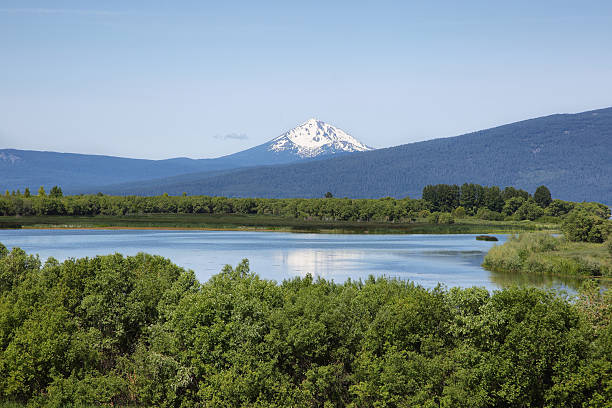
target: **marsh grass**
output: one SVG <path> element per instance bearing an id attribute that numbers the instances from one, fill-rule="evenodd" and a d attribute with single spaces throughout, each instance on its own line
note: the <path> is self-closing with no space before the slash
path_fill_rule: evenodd
<path id="1" fill-rule="evenodd" d="M 300 232 L 365 233 L 415 233 L 419 234 L 470 233 L 478 234 L 487 233 L 510 233 L 539 230 L 552 230 L 558 227 L 552 224 L 544 224 L 528 221 L 488 221 L 471 218 L 465 218 L 448 225 L 426 223 L 425 219 L 403 222 L 357 221 L 340 221 L 296 218 L 268 215 L 204 214 L 143 214 L 139 215 L 78 217 L 74 216 L 38 216 L 0 217 L 0 227 L 13 228 L 145 228 L 247 230 L 266 230 Z"/>
<path id="2" fill-rule="evenodd" d="M 485 257 L 483 267 L 496 272 L 506 272 L 581 276 L 612 277 L 612 261 L 603 244 L 569 242 L 564 237 L 556 237 L 544 232 L 536 232 L 534 233 L 523 233 L 517 236 L 513 236 L 504 244 L 500 246 L 494 246 Z"/>

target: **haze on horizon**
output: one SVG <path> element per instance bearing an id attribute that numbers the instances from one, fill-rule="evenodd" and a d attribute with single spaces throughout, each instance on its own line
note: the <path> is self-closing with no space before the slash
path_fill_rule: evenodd
<path id="1" fill-rule="evenodd" d="M 221 4 L 111 1 L 2 1 L 0 5 L 0 148 L 47 150 L 144 158 L 217 157 L 264 143 L 314 116 L 341 128 L 368 146 L 383 147 L 460 134 L 524 119 L 556 113 L 571 113 L 612 106 L 612 81 L 612 3 L 605 1 L 559 1 L 496 3 L 482 1 L 456 2 L 311 2 L 300 4 L 277 2 L 225 2 Z"/>

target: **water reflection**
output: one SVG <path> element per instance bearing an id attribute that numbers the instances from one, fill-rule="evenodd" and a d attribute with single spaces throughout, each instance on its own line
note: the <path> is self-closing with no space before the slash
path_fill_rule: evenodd
<path id="1" fill-rule="evenodd" d="M 301 234 L 243 231 L 204 231 L 54 230 L 0 230 L 0 241 L 10 248 L 18 246 L 30 253 L 39 253 L 42 259 L 52 256 L 60 261 L 70 257 L 85 257 L 118 252 L 127 255 L 146 252 L 167 257 L 180 266 L 194 270 L 199 281 L 205 281 L 220 271 L 225 264 L 235 265 L 244 258 L 249 258 L 252 270 L 264 278 L 278 281 L 308 274 L 336 281 L 366 279 L 369 275 L 393 277 L 412 281 L 426 287 L 434 287 L 440 283 L 448 287 L 458 286 L 463 287 L 479 286 L 494 289 L 514 284 L 544 287 L 577 288 L 580 284 L 580 279 L 514 274 L 490 273 L 480 266 L 487 251 L 497 243 L 475 240 L 475 234 L 413 235 Z M 506 235 L 497 235 L 500 244 L 506 241 Z"/>
<path id="2" fill-rule="evenodd" d="M 500 287 L 507 287 L 515 285 L 548 288 L 563 288 L 568 289 L 573 292 L 579 289 L 585 281 L 585 278 L 566 276 L 556 276 L 537 274 L 515 273 L 510 273 L 490 272 L 490 280 Z M 605 281 L 600 281 L 601 288 L 605 288 L 607 286 Z"/>
<path id="3" fill-rule="evenodd" d="M 355 267 L 355 263 L 363 259 L 365 255 L 363 252 L 337 250 L 331 251 L 308 249 L 300 249 L 287 252 L 285 251 L 275 256 L 275 265 L 285 265 L 287 271 L 296 276 L 300 276 L 304 277 L 308 274 L 328 279 L 333 279 L 339 270 L 346 270 Z"/>

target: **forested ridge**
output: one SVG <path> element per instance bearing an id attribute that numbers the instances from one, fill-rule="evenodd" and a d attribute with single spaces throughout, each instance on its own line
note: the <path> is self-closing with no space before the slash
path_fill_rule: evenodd
<path id="1" fill-rule="evenodd" d="M 111 194 L 132 195 L 158 195 L 165 192 L 176 195 L 186 191 L 189 195 L 203 194 L 236 197 L 319 197 L 330 190 L 335 196 L 361 198 L 419 196 L 424 186 L 439 184 L 461 184 L 467 181 L 483 185 L 513 186 L 533 190 L 542 183 L 557 193 L 556 197 L 562 200 L 612 202 L 612 107 L 583 113 L 553 115 L 518 122 L 454 137 L 431 140 L 307 163 L 253 168 L 229 171 L 225 174 L 194 173 L 189 175 L 104 187 L 101 191 Z M 98 192 L 92 188 L 86 192 Z"/>
<path id="2" fill-rule="evenodd" d="M 47 189 L 59 184 L 69 193 L 98 193 L 121 195 L 179 195 L 186 191 L 189 195 L 280 198 L 301 197 L 321 197 L 327 190 L 340 197 L 362 198 L 419 196 L 424 186 L 439 184 L 461 184 L 468 181 L 483 185 L 515 186 L 532 190 L 543 183 L 556 192 L 556 197 L 564 200 L 612 203 L 612 124 L 612 107 L 574 114 L 559 114 L 522 121 L 454 137 L 437 139 L 307 162 L 274 165 L 277 161 L 262 161 L 261 146 L 216 159 L 196 160 L 182 158 L 154 161 L 101 156 L 10 150 L 0 150 L 0 188 L 9 190 L 44 185 Z"/>
<path id="3" fill-rule="evenodd" d="M 514 287 L 490 293 L 481 288 L 428 290 L 408 282 L 380 278 L 339 284 L 308 276 L 278 283 L 261 279 L 243 262 L 235 268 L 228 267 L 205 283 L 199 283 L 192 272 L 181 269 L 164 258 L 142 254 L 128 258 L 118 254 L 92 258 L 42 261 L 14 247 L 10 252 L 0 245 L 0 400 L 39 406 L 121 405 L 183 407 L 269 406 L 358 407 L 609 407 L 612 400 L 612 300 L 610 294 L 588 285 L 573 302 L 551 291 Z"/>

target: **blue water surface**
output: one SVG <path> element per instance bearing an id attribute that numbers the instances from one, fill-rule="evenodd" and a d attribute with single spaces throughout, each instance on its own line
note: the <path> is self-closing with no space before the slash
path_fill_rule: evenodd
<path id="1" fill-rule="evenodd" d="M 291 277 L 309 274 L 342 283 L 349 278 L 353 280 L 364 279 L 371 275 L 393 277 L 412 281 L 429 288 L 439 285 L 465 287 L 480 286 L 491 290 L 516 283 L 534 286 L 563 287 L 569 284 L 554 278 L 530 277 L 494 273 L 484 270 L 481 266 L 484 256 L 491 246 L 505 242 L 507 235 L 497 235 L 499 242 L 476 241 L 474 234 L 409 235 L 405 234 L 372 235 L 364 234 L 316 234 L 244 231 L 84 230 L 48 230 L 23 229 L 19 230 L 0 230 L 0 242 L 9 248 L 19 247 L 44 259 L 53 257 L 59 260 L 117 253 L 132 255 L 141 252 L 160 255 L 170 259 L 179 266 L 193 270 L 200 281 L 206 281 L 226 264 L 235 265 L 245 258 L 249 259 L 252 270 L 262 278 L 280 281 Z"/>

